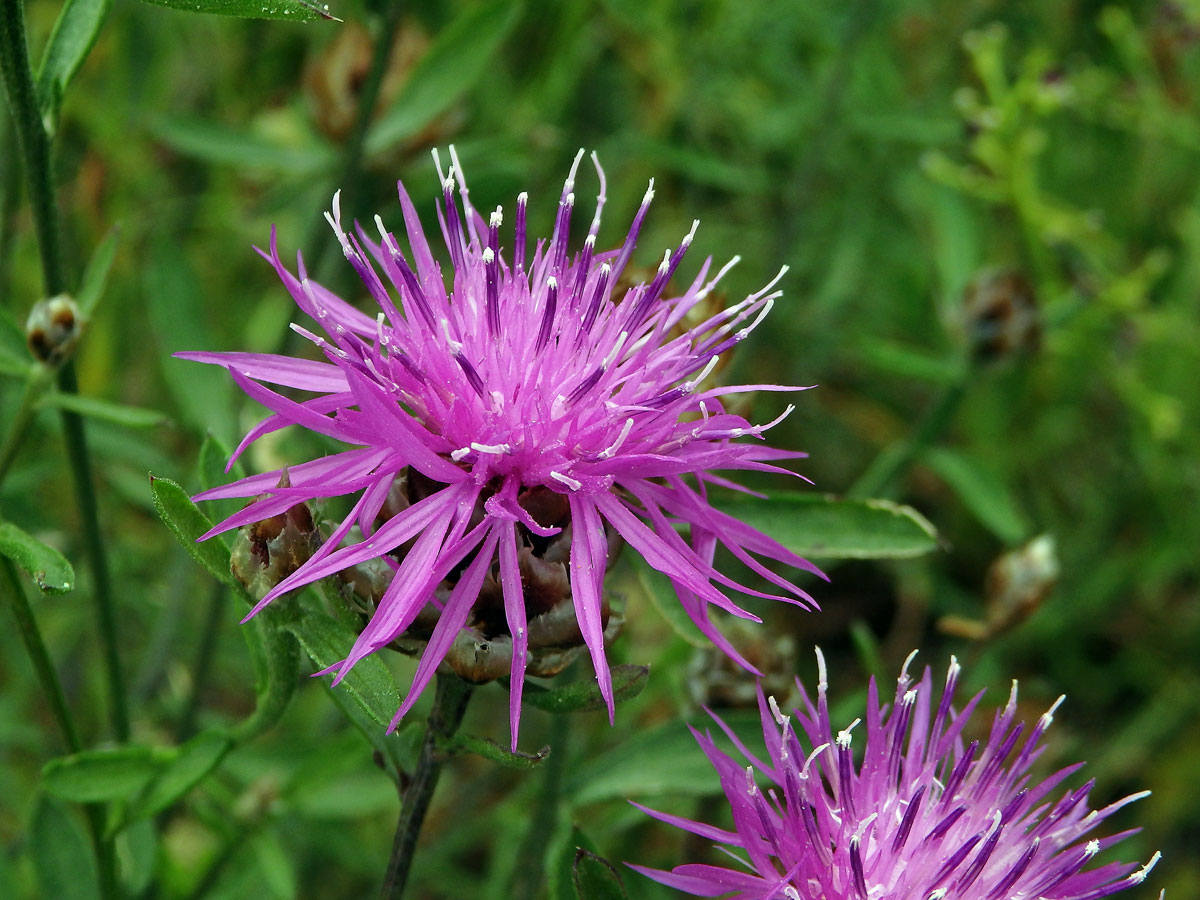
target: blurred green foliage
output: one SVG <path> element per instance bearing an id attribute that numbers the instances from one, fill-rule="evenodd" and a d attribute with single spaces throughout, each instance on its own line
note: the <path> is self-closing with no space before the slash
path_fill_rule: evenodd
<path id="1" fill-rule="evenodd" d="M 1017 676 L 1029 719 L 1067 691 L 1044 765 L 1089 758 L 1095 806 L 1147 786 L 1155 795 L 1118 816 L 1120 827 L 1146 826 L 1118 855 L 1143 860 L 1160 847 L 1166 859 L 1138 897 L 1200 895 L 1200 389 L 1200 8 L 1192 1 L 1129 4 L 928 0 L 647 0 L 405 3 L 379 107 L 358 164 L 347 167 L 346 147 L 382 4 L 346 0 L 330 10 L 345 23 L 232 20 L 116 2 L 94 48 L 60 99 L 56 167 L 73 283 L 115 223 L 122 229 L 111 271 L 77 358 L 82 393 L 112 415 L 90 419 L 138 742 L 181 742 L 212 586 L 155 517 L 147 471 L 199 488 L 202 439 L 235 440 L 255 417 L 218 371 L 169 358 L 179 349 L 273 350 L 287 344 L 293 304 L 257 254 L 275 224 L 286 253 L 301 247 L 317 275 L 353 298 L 363 295 L 319 216 L 339 185 L 351 216 L 398 221 L 394 180 L 426 202 L 437 188 L 428 148 L 455 142 L 480 209 L 529 193 L 532 225 L 548 231 L 556 193 L 576 147 L 596 148 L 609 178 L 609 219 L 600 241 L 617 242 L 651 175 L 657 195 L 641 248 L 649 265 L 700 217 L 693 255 L 743 256 L 724 284 L 732 300 L 754 290 L 786 262 L 785 297 L 733 366 L 737 380 L 813 385 L 772 441 L 811 453 L 800 469 L 823 492 L 846 493 L 865 472 L 898 461 L 876 492 L 914 507 L 939 529 L 942 549 L 919 559 L 831 564 L 831 584 L 810 586 L 823 611 L 765 610 L 770 628 L 738 635 L 755 646 L 787 634 L 786 669 L 813 678 L 812 643 L 825 647 L 848 720 L 867 673 L 890 679 L 913 646 L 935 667 L 955 652 L 997 703 Z M 593 714 L 561 720 L 528 708 L 522 748 L 554 747 L 547 762 L 526 773 L 463 755 L 442 783 L 416 863 L 414 897 L 507 899 L 518 883 L 569 898 L 576 845 L 612 860 L 667 866 L 708 853 L 624 804 L 624 796 L 719 819 L 720 806 L 679 714 L 711 691 L 713 665 L 687 666 L 696 649 L 655 611 L 644 574 L 625 564 L 612 587 L 628 596 L 628 624 L 613 661 L 652 665 L 647 690 L 619 708 L 615 729 Z M 117 852 L 126 889 L 144 897 L 359 897 L 377 890 L 398 810 L 394 785 L 372 761 L 373 747 L 310 681 L 273 731 L 232 751 L 176 811 L 121 831 Z M 63 752 L 18 639 L 0 627 L 0 897 L 93 895 L 63 865 L 86 866 L 82 818 L 38 789 L 42 764 Z M 76 558 L 81 553 L 56 414 L 47 407 L 2 488 L 3 517 Z M 42 287 L 8 119 L 0 123 L 0 296 L 4 360 L 20 358 L 19 324 Z M 105 701 L 91 614 L 73 595 L 39 598 L 35 608 L 88 746 L 103 742 Z M 198 726 L 228 726 L 254 709 L 253 670 L 230 603 L 219 607 Z M 1058 586 L 1013 592 L 986 574 L 998 556 L 1043 533 L 1055 538 Z M 467 719 L 475 734 L 504 736 L 508 695 L 495 685 L 480 690 Z M 287 436 L 257 447 L 249 463 L 260 470 L 307 457 L 306 436 Z M 34 57 L 50 36 L 58 4 L 28 6 Z M 20 400 L 19 365 L 3 364 L 0 400 L 7 423 Z M 669 893 L 626 870 L 621 879 L 634 900 Z M 115 404 L 165 411 L 169 423 L 112 412 Z M 759 399 L 756 418 L 770 420 L 786 401 L 773 394 Z M 403 690 L 413 665 L 389 657 Z"/>

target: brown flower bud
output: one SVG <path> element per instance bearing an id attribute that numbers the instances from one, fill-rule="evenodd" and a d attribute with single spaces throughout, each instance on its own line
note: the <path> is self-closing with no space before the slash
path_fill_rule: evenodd
<path id="1" fill-rule="evenodd" d="M 264 520 L 244 526 L 239 530 L 231 552 L 231 571 L 255 598 L 261 598 L 272 588 L 295 571 L 311 557 L 321 542 L 310 511 L 305 503 L 301 502 L 281 513 Z M 289 487 L 290 483 L 286 470 L 280 478 L 279 487 Z M 267 498 L 270 494 L 263 494 L 252 502 Z"/>
<path id="2" fill-rule="evenodd" d="M 31 352 L 36 359 L 51 366 L 58 366 L 72 354 L 79 341 L 85 322 L 72 298 L 64 293 L 38 302 L 32 308 L 26 321 L 26 337 Z"/>

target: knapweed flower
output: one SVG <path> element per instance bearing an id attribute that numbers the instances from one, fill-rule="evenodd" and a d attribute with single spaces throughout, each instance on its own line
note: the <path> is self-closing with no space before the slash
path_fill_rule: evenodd
<path id="1" fill-rule="evenodd" d="M 320 350 L 326 361 L 263 354 L 189 352 L 180 357 L 226 367 L 241 389 L 272 412 L 246 435 L 233 456 L 269 432 L 294 424 L 350 445 L 349 450 L 287 467 L 290 487 L 278 487 L 281 471 L 257 475 L 199 495 L 197 499 L 266 496 L 215 526 L 210 535 L 273 516 L 302 501 L 359 493 L 352 509 L 308 561 L 266 594 L 257 609 L 295 588 L 366 562 L 384 560 L 394 573 L 347 658 L 337 668 L 339 678 L 361 658 L 395 640 L 430 608 L 437 616 L 397 721 L 409 710 L 464 627 L 488 639 L 501 632 L 512 641 L 510 718 L 515 747 L 533 606 L 527 558 L 556 543 L 563 561 L 541 559 L 569 575 L 570 601 L 612 718 L 612 686 L 604 648 L 603 584 L 612 532 L 670 578 L 688 615 L 719 647 L 741 659 L 708 618 L 710 605 L 754 620 L 717 585 L 751 595 L 811 604 L 803 590 L 759 561 L 762 556 L 815 572 L 815 568 L 779 543 L 709 505 L 708 489 L 733 485 L 712 470 L 754 470 L 790 473 L 777 463 L 803 454 L 773 449 L 758 439 L 774 422 L 756 426 L 724 409 L 721 398 L 749 391 L 798 390 L 775 385 L 711 386 L 705 382 L 720 356 L 744 340 L 771 310 L 779 276 L 758 292 L 696 324 L 685 323 L 733 263 L 711 275 L 711 258 L 677 297 L 666 292 L 692 241 L 695 227 L 664 258 L 649 283 L 622 286 L 654 189 L 648 189 L 623 242 L 613 251 L 596 249 L 606 186 L 601 168 L 594 216 L 580 250 L 568 249 L 579 153 L 562 190 L 551 237 L 527 253 L 526 194 L 517 197 L 511 249 L 501 245 L 502 210 L 483 216 L 472 206 L 454 148 L 450 170 L 441 176 L 442 200 L 437 211 L 451 271 L 445 278 L 403 184 L 399 193 L 409 253 L 376 215 L 377 241 L 363 228 L 344 230 L 338 195 L 326 217 L 375 307 L 364 313 L 309 278 L 298 254 L 296 275 L 282 263 L 273 231 L 268 258 L 301 310 L 325 333 L 291 326 Z M 718 543 L 784 593 L 768 594 L 738 583 L 711 565 Z M 481 589 L 499 583 L 500 608 L 480 609 Z M 309 399 L 291 399 L 267 384 L 311 393 Z M 410 487 L 397 504 L 394 488 L 403 478 Z M 675 529 L 690 525 L 690 543 Z"/>
<path id="2" fill-rule="evenodd" d="M 863 748 L 856 765 L 853 732 L 860 719 L 835 732 L 830 721 L 825 663 L 818 649 L 818 684 L 815 704 L 797 681 L 803 704 L 788 717 L 782 714 L 774 699 L 759 695 L 766 756 L 757 757 L 716 719 L 751 765 L 721 752 L 709 734 L 693 733 L 717 771 L 733 813 L 733 831 L 645 809 L 650 815 L 717 843 L 736 860 L 734 867 L 683 864 L 668 872 L 633 866 L 648 876 L 692 895 L 747 900 L 1096 900 L 1142 882 L 1160 857 L 1157 852 L 1145 866 L 1111 863 L 1086 869 L 1096 855 L 1132 832 L 1091 839 L 1087 835 L 1116 810 L 1149 793 L 1134 794 L 1093 812 L 1086 802 L 1094 782 L 1050 796 L 1082 763 L 1061 769 L 1040 783 L 1032 782 L 1029 768 L 1045 748 L 1040 744 L 1063 697 L 1029 729 L 1017 721 L 1016 682 L 1005 706 L 996 713 L 985 742 L 963 737 L 982 691 L 957 712 L 951 705 L 961 670 L 953 657 L 940 697 L 935 696 L 929 668 L 915 687 L 906 671 L 912 655 L 901 672 L 892 704 L 882 706 L 874 680 L 870 681 Z"/>

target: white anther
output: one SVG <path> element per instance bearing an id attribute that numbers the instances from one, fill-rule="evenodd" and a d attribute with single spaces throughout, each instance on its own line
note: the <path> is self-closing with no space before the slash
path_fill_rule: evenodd
<path id="1" fill-rule="evenodd" d="M 664 257 L 658 268 L 658 272 L 661 274 L 665 274 L 668 270 L 671 256 L 671 252 L 669 248 L 664 254 Z"/>
<path id="2" fill-rule="evenodd" d="M 1084 849 L 1085 855 L 1089 858 L 1099 853 L 1100 847 L 1099 841 L 1095 839 L 1088 841 Z"/>
<path id="3" fill-rule="evenodd" d="M 511 452 L 511 445 L 504 443 L 492 445 L 475 442 L 471 442 L 470 447 L 478 452 L 492 454 L 503 454 Z"/>
<path id="4" fill-rule="evenodd" d="M 1132 884 L 1137 884 L 1143 882 L 1150 872 L 1157 864 L 1161 858 L 1161 851 L 1156 851 L 1149 861 L 1140 869 L 1136 872 L 1129 875 Z"/>
<path id="5" fill-rule="evenodd" d="M 631 431 L 635 421 L 631 418 L 627 418 L 620 433 L 614 442 L 608 447 L 601 451 L 597 456 L 601 459 L 607 459 L 612 457 L 623 444 Z"/>
<path id="6" fill-rule="evenodd" d="M 594 248 L 596 241 L 596 235 L 590 232 L 586 237 L 584 243 L 586 248 L 590 250 Z"/>
<path id="7" fill-rule="evenodd" d="M 914 689 L 908 691 L 903 695 L 902 702 L 905 706 L 912 706 L 915 702 L 919 693 Z"/>
<path id="8" fill-rule="evenodd" d="M 736 255 L 728 261 L 706 285 L 700 290 L 696 296 L 696 300 L 701 300 L 708 296 L 723 277 L 735 266 L 741 261 L 741 257 Z"/>
<path id="9" fill-rule="evenodd" d="M 523 191 L 518 194 L 517 201 L 518 205 L 522 207 L 526 206 L 528 201 L 528 193 Z"/>
<path id="10" fill-rule="evenodd" d="M 452 460 L 456 462 L 460 462 L 473 451 L 469 445 L 452 451 L 450 455 Z"/>
<path id="11" fill-rule="evenodd" d="M 1065 694 L 1059 696 L 1049 709 L 1042 715 L 1039 721 L 1039 726 L 1044 730 L 1048 728 L 1054 721 L 1054 715 L 1066 698 Z"/>
<path id="12" fill-rule="evenodd" d="M 448 349 L 454 354 L 461 353 L 463 347 L 462 343 L 452 338 L 449 328 L 449 322 L 447 318 L 441 316 L 439 323 Z"/>
<path id="13" fill-rule="evenodd" d="M 565 485 L 573 491 L 578 491 L 582 486 L 581 482 L 557 471 L 550 471 L 550 477 L 559 482 Z"/>
<path id="14" fill-rule="evenodd" d="M 694 219 L 690 229 L 681 243 L 685 246 L 689 246 L 693 240 L 700 222 L 700 219 Z"/>
<path id="15" fill-rule="evenodd" d="M 652 177 L 649 181 L 648 187 L 643 197 L 642 204 L 644 206 L 648 205 L 653 199 L 655 194 L 654 189 L 654 180 Z"/>
<path id="16" fill-rule="evenodd" d="M 768 298 L 754 320 L 748 325 L 738 331 L 735 336 L 740 341 L 745 339 L 749 334 L 755 330 L 758 326 L 772 310 L 774 303 L 774 298 Z"/>
<path id="17" fill-rule="evenodd" d="M 499 228 L 503 222 L 503 216 L 502 207 L 498 206 L 494 212 L 489 216 L 489 226 L 493 228 Z"/>
<path id="18" fill-rule="evenodd" d="M 558 282 L 556 277 L 552 276 L 548 276 L 546 280 L 547 288 L 552 289 L 558 289 Z"/>
<path id="19" fill-rule="evenodd" d="M 704 382 L 718 363 L 719 357 L 714 355 L 696 377 L 686 382 L 683 386 L 684 392 L 690 392 L 696 389 L 697 386 Z"/>
<path id="20" fill-rule="evenodd" d="M 769 708 L 778 726 L 783 726 L 790 718 L 784 715 L 781 711 L 775 697 L 772 695 L 767 698 Z"/>
<path id="21" fill-rule="evenodd" d="M 485 265 L 491 265 L 494 261 L 495 255 L 492 249 L 490 247 L 484 249 L 482 253 L 482 260 Z"/>
<path id="22" fill-rule="evenodd" d="M 573 207 L 575 200 L 575 196 L 573 192 L 571 192 L 566 195 L 563 202 L 565 206 L 569 207 Z"/>
<path id="23" fill-rule="evenodd" d="M 824 743 L 819 746 L 814 748 L 812 752 L 807 756 L 799 774 L 800 779 L 807 779 L 807 773 L 809 768 L 819 755 L 829 748 L 830 743 Z"/>

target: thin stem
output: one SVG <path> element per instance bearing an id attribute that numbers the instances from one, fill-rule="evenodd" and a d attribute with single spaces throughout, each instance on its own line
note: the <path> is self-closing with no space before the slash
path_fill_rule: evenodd
<path id="1" fill-rule="evenodd" d="M 177 740 L 180 744 L 190 738 L 195 730 L 196 719 L 211 670 L 217 642 L 228 601 L 227 587 L 216 582 L 212 587 L 200 641 L 195 658 L 190 695 L 181 715 L 177 728 Z"/>
<path id="2" fill-rule="evenodd" d="M 18 631 L 28 653 L 65 745 L 70 753 L 78 753 L 82 748 L 82 743 L 70 712 L 57 674 L 50 659 L 23 585 L 11 562 L 6 558 L 0 556 L 0 591 L 11 608 L 17 623 Z"/>
<path id="3" fill-rule="evenodd" d="M 359 175 L 365 152 L 365 143 L 387 69 L 401 17 L 402 3 L 397 0 L 385 0 L 385 6 L 374 46 L 371 66 L 361 85 L 354 124 L 342 148 L 340 170 L 332 189 L 342 189 L 343 208 L 353 210 L 358 191 Z M 307 256 L 316 258 L 318 264 L 309 268 L 315 279 L 322 282 L 327 280 L 340 248 L 336 241 L 319 242 L 325 228 L 324 219 L 316 218 L 303 245 Z M 282 336 L 280 350 L 286 353 L 296 334 L 288 327 Z"/>
<path id="4" fill-rule="evenodd" d="M 66 292 L 67 280 L 61 250 L 58 213 L 51 166 L 51 146 L 38 105 L 29 60 L 21 0 L 0 0 L 0 61 L 22 157 L 41 259 L 46 297 Z M 63 409 L 62 414 L 67 450 L 83 527 L 85 544 L 93 581 L 94 596 L 109 688 L 110 715 L 115 735 L 123 743 L 130 736 L 122 669 L 116 641 L 116 628 L 103 535 L 101 531 L 90 458 L 83 422 L 78 414 Z M 70 395 L 79 392 L 72 362 L 68 361 L 57 372 L 59 389 Z"/>
<path id="5" fill-rule="evenodd" d="M 552 752 L 541 768 L 541 782 L 535 800 L 527 831 L 518 849 L 509 892 L 509 897 L 535 897 L 544 881 L 546 853 L 550 845 L 550 838 L 556 829 L 568 761 L 567 742 L 569 731 L 568 715 L 553 716 L 549 741 Z"/>
<path id="6" fill-rule="evenodd" d="M 848 499 L 865 499 L 883 496 L 892 490 L 896 482 L 922 451 L 941 435 L 952 419 L 965 393 L 969 375 L 950 385 L 933 408 L 906 441 L 899 445 L 890 447 L 881 452 L 846 493 Z"/>
<path id="7" fill-rule="evenodd" d="M 0 596 L 4 597 L 13 612 L 19 632 L 68 751 L 73 754 L 82 751 L 82 744 L 55 669 L 49 655 L 20 577 L 8 559 L 0 556 Z M 89 804 L 85 806 L 90 835 L 97 858 L 101 897 L 112 900 L 118 897 L 116 877 L 115 846 L 105 835 L 105 822 L 103 805 Z"/>
<path id="8" fill-rule="evenodd" d="M 2 484 L 28 433 L 37 408 L 37 404 L 50 383 L 52 371 L 43 365 L 35 362 L 28 373 L 18 408 L 9 425 L 0 449 L 0 484 Z"/>
<path id="9" fill-rule="evenodd" d="M 100 522 L 89 451 L 82 419 L 78 414 L 63 410 L 62 417 L 69 463 L 72 472 L 77 504 L 82 518 L 84 543 L 93 579 L 94 603 L 109 689 L 110 715 L 117 740 L 123 742 L 128 740 L 130 732 L 123 672 L 118 647 L 116 622 L 104 540 Z M 78 393 L 73 363 L 68 361 L 57 371 L 59 389 L 68 394 Z"/>
<path id="10" fill-rule="evenodd" d="M 438 746 L 440 742 L 453 736 L 461 723 L 473 686 L 452 674 L 438 673 L 434 705 L 429 717 L 416 769 L 403 798 L 401 812 L 380 900 L 400 900 L 403 896 L 419 834 L 445 760 L 444 753 Z"/>

